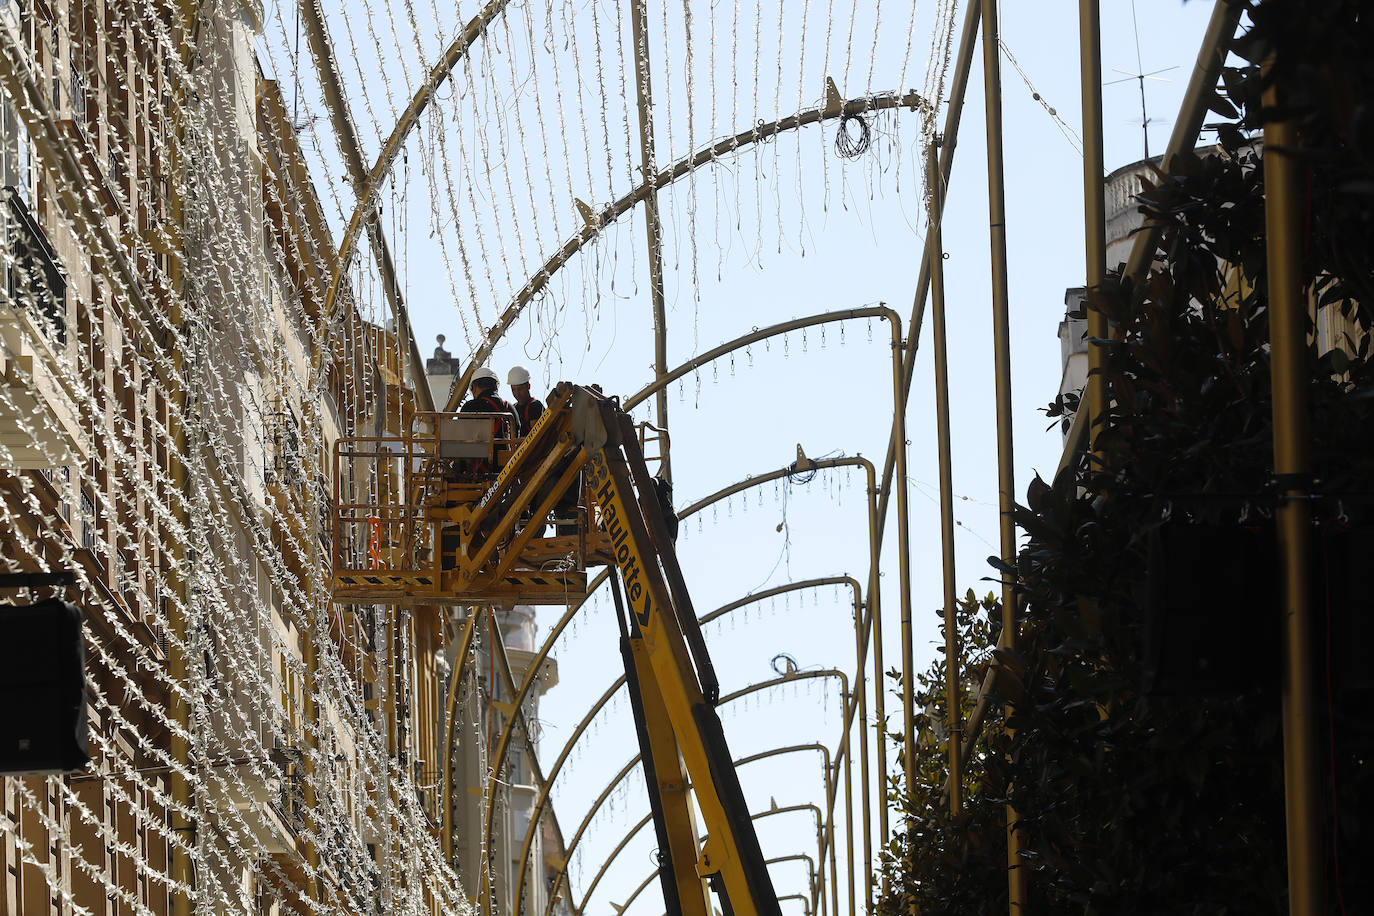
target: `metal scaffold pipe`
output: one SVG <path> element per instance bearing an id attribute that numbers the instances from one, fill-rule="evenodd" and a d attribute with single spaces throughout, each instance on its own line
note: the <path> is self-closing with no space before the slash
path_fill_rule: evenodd
<path id="1" fill-rule="evenodd" d="M 1080 0 L 1080 78 L 1082 99 L 1084 156 L 1083 167 L 1087 327 L 1089 340 L 1105 340 L 1109 334 L 1106 317 L 1094 304 L 1094 298 L 1106 276 L 1106 232 L 1103 142 L 1100 19 L 1099 0 Z M 1087 411 L 1091 443 L 1095 443 L 1106 419 L 1107 395 L 1101 375 L 1103 367 L 1103 349 L 1091 343 L 1088 348 L 1089 378 L 1094 380 L 1086 386 L 1084 405 Z"/>
<path id="2" fill-rule="evenodd" d="M 1016 556 L 1016 539 L 1013 515 L 1015 492 L 1011 390 L 1009 310 L 1000 66 L 999 35 L 996 0 L 981 0 L 990 239 L 999 508 L 999 552 L 1001 560 L 1002 642 L 1015 651 L 1017 620 L 1013 573 Z M 1021 860 L 1022 837 L 1015 808 L 1008 803 L 1006 810 L 1007 861 L 1010 910 L 1013 915 L 1024 913 L 1027 900 L 1026 870 Z M 1009 705 L 1006 713 L 1010 719 L 1012 711 Z"/>
<path id="3" fill-rule="evenodd" d="M 1295 916 L 1313 916 L 1324 911 L 1324 875 L 1319 760 L 1316 738 L 1317 695 L 1310 579 L 1311 475 L 1307 389 L 1309 383 L 1308 306 L 1302 272 L 1302 199 L 1295 157 L 1300 141 L 1290 114 L 1282 119 L 1266 121 L 1264 138 L 1265 224 L 1270 319 L 1274 472 L 1281 495 L 1277 515 L 1283 647 L 1281 697 L 1289 900 L 1289 912 Z M 1266 89 L 1263 98 L 1265 112 L 1282 112 L 1282 84 L 1276 80 Z M 1274 60 L 1265 65 L 1266 75 L 1273 74 Z"/>
<path id="4" fill-rule="evenodd" d="M 957 590 L 954 539 L 954 523 L 946 314 L 944 288 L 941 219 L 944 191 L 938 165 L 938 141 L 927 149 L 927 174 L 929 209 L 928 238 L 934 252 L 931 262 L 932 335 L 936 412 L 945 640 L 947 751 L 948 758 L 949 810 L 951 817 L 958 817 L 962 804 L 961 754 L 962 722 L 959 682 L 960 648 L 957 615 Z"/>
<path id="5" fill-rule="evenodd" d="M 630 0 L 632 46 L 634 51 L 636 97 L 638 109 L 642 175 L 648 176 L 656 173 L 648 26 L 644 0 Z M 660 379 L 667 371 L 666 339 L 667 335 L 660 216 L 657 189 L 652 189 L 644 196 L 646 234 L 649 260 L 651 304 L 654 324 L 655 376 Z M 666 391 L 660 390 L 656 398 L 656 425 L 665 430 L 668 426 L 667 401 Z M 671 482 L 670 453 L 665 447 L 662 457 L 662 476 Z"/>
<path id="6" fill-rule="evenodd" d="M 959 47 L 956 53 L 954 70 L 945 121 L 941 133 L 940 172 L 942 185 L 948 187 L 970 72 L 979 32 L 980 3 L 974 2 L 967 5 Z M 933 250 L 928 236 L 923 252 L 911 314 L 908 320 L 910 345 L 906 348 L 902 368 L 902 397 L 908 397 L 914 377 L 916 356 L 924 317 L 925 304 L 930 282 Z M 893 435 L 889 442 L 883 469 L 879 511 L 879 525 L 885 525 L 895 464 L 894 453 L 897 439 Z"/>

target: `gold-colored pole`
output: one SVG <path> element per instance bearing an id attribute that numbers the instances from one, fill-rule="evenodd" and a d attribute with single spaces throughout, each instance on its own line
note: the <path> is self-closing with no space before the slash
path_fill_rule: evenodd
<path id="1" fill-rule="evenodd" d="M 1007 266 L 999 37 L 996 0 L 980 0 L 981 4 L 990 235 L 998 472 L 1000 553 L 1002 562 L 1010 567 L 1015 562 L 1014 485 Z M 1022 840 L 1014 807 L 1006 806 L 1009 909 L 1013 916 L 1026 913 L 1027 883 L 1021 861 Z M 1015 596 L 1010 574 L 1002 572 L 1002 643 L 1013 650 L 1016 646 Z"/>
<path id="2" fill-rule="evenodd" d="M 1100 288 L 1106 274 L 1106 250 L 1100 24 L 1100 0 L 1079 0 L 1081 83 L 1084 142 L 1083 168 L 1087 311 L 1087 329 L 1090 340 L 1104 340 L 1108 333 L 1106 316 L 1092 306 L 1094 295 Z M 1105 421 L 1107 409 L 1107 391 L 1101 375 L 1104 355 L 1101 346 L 1090 344 L 1087 351 L 1089 372 L 1084 392 L 1089 424 L 1089 440 L 1094 452 Z"/>
<path id="3" fill-rule="evenodd" d="M 1289 894 L 1289 912 L 1295 916 L 1312 916 L 1323 911 L 1323 874 L 1321 850 L 1318 755 L 1315 735 L 1316 695 L 1310 598 L 1308 540 L 1310 526 L 1308 422 L 1305 390 L 1309 377 L 1306 323 L 1308 315 L 1301 269 L 1301 199 L 1296 164 L 1291 156 L 1299 141 L 1292 120 L 1266 122 L 1263 154 L 1270 319 L 1274 466 L 1282 497 L 1277 513 L 1283 611 L 1283 661 L 1281 685 Z M 1280 104 L 1278 89 L 1272 85 L 1264 94 L 1265 109 L 1272 111 Z"/>
<path id="4" fill-rule="evenodd" d="M 457 698 L 466 670 L 466 661 L 474 638 L 476 615 L 470 613 L 467 618 L 453 663 L 448 691 L 445 700 L 445 724 L 442 754 L 442 787 L 441 794 L 443 807 L 441 837 L 446 862 L 452 866 L 454 855 L 453 812 L 453 760 L 458 712 Z"/>
<path id="5" fill-rule="evenodd" d="M 889 320 L 892 335 L 893 369 L 893 435 L 896 446 L 895 454 L 896 474 L 895 480 L 898 522 L 899 595 L 901 616 L 904 754 L 904 777 L 909 791 L 917 782 L 914 683 L 915 674 L 914 641 L 911 601 L 906 429 L 905 425 L 906 399 L 901 377 L 902 354 L 904 350 L 900 321 L 894 313 Z M 875 673 L 875 678 L 881 678 L 880 667 Z"/>
<path id="6" fill-rule="evenodd" d="M 967 5 L 959 46 L 954 58 L 945 120 L 941 134 L 940 167 L 943 186 L 949 183 L 970 73 L 979 35 L 980 5 L 973 1 Z M 923 252 L 912 308 L 908 323 L 912 346 L 907 349 L 902 371 L 904 391 L 909 392 L 914 377 L 916 357 L 923 325 L 926 296 L 929 288 L 932 252 L 929 238 Z M 882 474 L 882 485 L 879 516 L 885 524 L 890 495 L 890 484 L 894 467 L 895 438 L 890 438 Z"/>
<path id="7" fill-rule="evenodd" d="M 932 251 L 931 270 L 932 337 L 935 383 L 942 569 L 945 633 L 946 702 L 947 706 L 949 811 L 952 817 L 958 817 L 962 804 L 961 750 L 962 716 L 959 682 L 959 640 L 957 612 L 949 385 L 948 377 L 946 311 L 944 293 L 942 232 L 943 190 L 938 161 L 939 142 L 937 137 L 928 147 L 926 169 L 929 202 L 928 243 Z"/>
<path id="8" fill-rule="evenodd" d="M 647 180 L 656 174 L 650 65 L 648 57 L 649 41 L 647 18 L 644 0 L 630 0 L 632 42 L 636 73 L 636 91 L 639 120 L 642 173 Z M 649 257 L 650 287 L 654 331 L 655 377 L 661 379 L 667 372 L 665 295 L 661 246 L 661 226 L 657 190 L 650 190 L 645 197 L 646 231 Z M 667 388 L 658 390 L 655 400 L 657 427 L 668 428 Z M 671 482 L 671 467 L 669 451 L 665 448 L 662 455 L 661 474 Z"/>
<path id="9" fill-rule="evenodd" d="M 864 611 L 860 589 L 857 582 L 851 579 L 854 593 L 855 650 L 856 656 L 855 702 L 857 709 L 860 767 L 860 814 L 864 863 L 865 892 L 866 908 L 871 906 L 873 885 L 870 796 L 869 784 L 868 719 L 866 692 L 866 663 L 867 653 L 862 636 Z M 849 867 L 853 873 L 853 845 L 848 848 L 850 860 Z M 854 916 L 854 894 L 851 886 L 850 896 L 851 900 L 850 915 Z M 849 837 L 852 844 L 852 830 Z M 870 493 L 870 503 L 874 499 Z"/>
<path id="10" fill-rule="evenodd" d="M 848 820 L 845 831 L 847 866 L 848 864 L 847 885 L 850 916 L 855 916 L 855 878 L 853 866 L 854 851 L 853 832 L 852 746 L 850 738 L 851 729 L 845 727 L 837 757 L 837 766 L 842 759 L 844 763 L 843 775 L 844 791 L 848 813 Z M 839 916 L 837 865 L 836 864 L 837 853 L 832 841 L 830 852 L 831 914 Z M 850 696 L 847 690 L 843 698 L 843 709 L 846 713 L 850 707 Z"/>
<path id="11" fill-rule="evenodd" d="M 1226 57 L 1228 44 L 1245 8 L 1243 4 L 1217 0 L 1202 40 L 1191 77 L 1174 123 L 1174 127 L 1161 166 L 1162 171 L 1169 172 L 1178 156 L 1191 150 L 1195 144 L 1213 96 L 1219 74 Z M 1162 221 L 1147 221 L 1135 233 L 1123 276 L 1127 280 L 1138 283 L 1144 279 L 1154 258 L 1160 233 L 1165 225 Z M 1062 472 L 1074 460 L 1088 438 L 1088 424 L 1084 422 L 1086 411 L 1080 411 L 1075 414 L 1056 473 Z M 1089 387 L 1095 383 L 1091 376 L 1088 381 Z"/>
<path id="12" fill-rule="evenodd" d="M 875 760 L 879 790 L 877 800 L 879 843 L 885 847 L 890 837 L 890 826 L 887 799 L 887 785 L 888 779 L 883 647 L 882 634 L 881 596 L 879 585 L 879 560 L 881 545 L 879 498 L 875 467 L 863 458 L 867 475 L 870 561 L 867 593 L 869 605 L 868 622 L 871 626 L 873 663 L 874 714 L 877 733 Z M 872 889 L 870 880 L 868 905 L 872 906 Z M 871 873 L 872 859 L 871 852 L 867 855 Z M 869 741 L 866 733 L 862 740 Z"/>

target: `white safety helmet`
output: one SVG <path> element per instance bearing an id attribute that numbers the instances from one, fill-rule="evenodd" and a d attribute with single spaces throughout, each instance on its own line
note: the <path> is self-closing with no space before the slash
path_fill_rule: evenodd
<path id="1" fill-rule="evenodd" d="M 489 380 L 493 382 L 498 382 L 498 374 L 492 369 L 486 366 L 477 369 L 473 374 L 472 379 L 473 384 L 483 380 Z"/>
<path id="2" fill-rule="evenodd" d="M 508 374 L 508 385 L 515 386 L 529 383 L 531 378 L 530 372 L 524 366 L 513 366 Z"/>

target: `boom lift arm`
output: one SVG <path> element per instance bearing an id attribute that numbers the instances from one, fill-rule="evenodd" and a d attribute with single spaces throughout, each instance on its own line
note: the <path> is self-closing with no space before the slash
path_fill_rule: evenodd
<path id="1" fill-rule="evenodd" d="M 725 913 L 735 916 L 778 916 L 780 910 L 715 707 L 719 690 L 654 489 L 629 417 L 608 400 L 596 399 L 601 428 L 587 427 L 581 430 L 591 496 L 599 510 L 599 527 L 608 538 L 628 606 L 628 626 L 625 630 L 627 682 L 637 687 L 636 711 L 644 761 L 653 763 L 649 778 L 660 836 L 661 879 L 665 882 L 665 900 L 679 903 L 681 916 L 711 915 L 701 879 L 708 879 L 721 896 Z M 709 833 L 698 854 L 694 820 L 683 777 L 688 776 Z"/>
<path id="2" fill-rule="evenodd" d="M 335 600 L 453 604 L 561 603 L 585 592 L 587 566 L 613 565 L 624 588 L 623 652 L 659 835 L 664 894 L 672 916 L 713 916 L 707 883 L 719 893 L 726 916 L 780 916 L 780 910 L 716 711 L 720 689 L 676 557 L 663 512 L 631 419 L 614 401 L 592 390 L 562 382 L 552 390 L 544 413 L 522 440 L 493 434 L 493 417 L 477 414 L 421 414 L 424 430 L 403 440 L 341 439 L 336 449 Z M 699 845 L 692 796 L 708 833 Z M 349 527 L 365 527 L 368 538 L 342 535 Z M 377 495 L 371 504 L 347 495 L 358 491 Z"/>

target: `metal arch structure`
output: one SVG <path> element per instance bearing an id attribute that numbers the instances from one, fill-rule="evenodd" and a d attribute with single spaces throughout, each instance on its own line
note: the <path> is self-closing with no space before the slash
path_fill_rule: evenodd
<path id="1" fill-rule="evenodd" d="M 782 133 L 825 121 L 866 112 L 903 108 L 922 110 L 928 108 L 926 100 L 917 93 L 884 93 L 844 100 L 832 88 L 825 103 L 771 122 L 765 122 L 708 146 L 671 164 L 600 211 L 587 215 L 583 228 L 551 256 L 520 290 L 489 332 L 454 385 L 446 410 L 453 410 L 470 380 L 472 372 L 489 356 L 506 331 L 514 324 L 530 301 L 544 289 L 551 278 L 575 254 L 602 231 L 651 195 L 722 156 L 773 138 Z"/>
<path id="2" fill-rule="evenodd" d="M 522 845 L 516 882 L 516 913 L 521 906 L 535 833 L 535 827 L 551 794 L 552 786 L 575 746 L 595 718 L 625 682 L 623 674 L 614 681 L 588 711 L 575 727 L 547 775 L 545 785 L 537 796 Z M 698 622 L 705 624 L 748 604 L 791 591 L 798 591 L 808 588 L 853 583 L 857 596 L 857 583 L 851 576 L 842 576 L 799 581 L 763 591 L 723 606 L 701 617 Z M 531 670 L 546 656 L 561 629 L 571 617 L 566 615 L 546 639 Z M 525 684 L 512 702 L 517 705 L 523 702 L 529 684 Z M 851 729 L 852 704 L 846 708 L 846 733 Z M 868 788 L 866 782 L 861 785 L 864 806 L 868 804 Z M 507 743 L 498 740 L 498 750 L 504 752 Z M 613 780 L 614 785 L 628 773 L 622 773 Z M 595 809 L 603 798 L 592 804 Z"/>
<path id="3" fill-rule="evenodd" d="M 828 83 L 825 103 L 770 122 L 764 122 L 697 150 L 663 168 L 598 212 L 584 212 L 584 226 L 552 254 L 524 284 L 487 334 L 453 386 L 445 410 L 454 411 L 476 367 L 484 361 L 527 306 L 545 288 L 552 276 L 601 231 L 658 191 L 719 158 L 802 127 L 865 112 L 904 108 L 929 111 L 929 104 L 919 93 L 878 93 L 846 100 Z M 358 192 L 355 208 L 341 241 L 323 308 L 326 326 L 332 325 L 341 285 L 383 181 L 389 175 L 399 151 L 438 89 L 490 24 L 506 7 L 510 0 L 491 0 L 468 24 L 433 67 L 396 124 Z M 318 373 L 325 348 L 316 346 L 313 367 Z"/>
<path id="4" fill-rule="evenodd" d="M 915 347 L 903 340 L 901 320 L 895 311 L 880 304 L 875 314 L 889 322 L 891 335 L 893 407 L 892 442 L 889 464 L 885 467 L 881 509 L 875 475 L 871 463 L 864 464 L 869 476 L 870 514 L 870 568 L 869 593 L 874 619 L 875 676 L 881 678 L 882 662 L 881 596 L 878 581 L 882 526 L 885 519 L 888 471 L 895 464 L 897 488 L 899 588 L 903 687 L 903 718 L 905 738 L 905 757 L 909 769 L 915 759 L 914 649 L 910 581 L 909 513 L 908 508 L 905 417 L 908 391 L 902 385 L 903 357 Z M 812 323 L 812 319 L 797 319 L 757 331 L 720 346 L 699 358 L 698 365 L 756 341 Z M 666 374 L 631 399 L 632 404 L 689 370 L 690 364 Z M 826 462 L 806 459 L 798 445 L 798 459 L 789 472 L 807 471 L 827 466 Z M 886 804 L 879 808 L 881 841 L 885 845 L 890 837 Z M 879 741 L 880 784 L 886 786 L 886 763 L 885 742 Z M 877 690 L 875 700 L 879 720 L 886 724 L 883 691 Z M 850 317 L 840 312 L 813 316 L 815 324 Z M 709 497 L 693 505 L 693 510 L 708 504 Z"/>
<path id="5" fill-rule="evenodd" d="M 770 865 L 790 861 L 801 861 L 807 863 L 810 886 L 810 894 L 808 912 L 817 912 L 817 901 L 819 897 L 819 912 L 822 916 L 826 914 L 824 895 L 817 892 L 817 868 L 815 860 L 805 852 L 767 859 L 764 865 Z M 659 873 L 656 869 L 640 884 L 622 904 L 611 904 L 618 916 L 621 916 L 646 888 Z M 778 899 L 803 899 L 805 904 L 808 899 L 792 893 Z"/>
<path id="6" fill-rule="evenodd" d="M 564 851 L 563 864 L 550 886 L 545 916 L 551 916 L 553 904 L 561 887 L 568 881 L 568 863 L 596 814 L 618 785 L 639 765 L 641 755 L 635 754 L 608 783 L 592 803 L 569 844 Z M 767 751 L 734 760 L 736 767 L 783 753 L 805 750 L 818 750 L 823 754 L 827 791 L 827 804 L 831 812 L 827 823 L 828 843 L 833 855 L 833 808 L 836 794 L 835 785 L 838 773 L 832 773 L 832 762 L 829 748 L 819 741 Z M 843 673 L 835 669 L 823 669 L 817 671 L 799 672 L 790 676 L 757 683 L 730 695 L 728 699 L 733 700 L 748 694 L 802 679 L 821 677 L 844 677 Z M 527 855 L 522 861 L 521 882 L 517 887 L 522 886 L 528 859 Z M 574 907 L 575 913 L 582 914 L 588 899 L 584 896 L 581 906 Z M 852 832 L 852 804 L 848 816 L 848 829 Z M 841 760 L 837 755 L 833 767 L 837 768 Z"/>
<path id="7" fill-rule="evenodd" d="M 659 171 L 597 214 L 586 214 L 585 226 L 544 263 L 540 270 L 530 277 L 484 340 L 451 391 L 446 409 L 453 410 L 466 387 L 475 366 L 484 360 L 527 305 L 541 291 L 555 272 L 600 231 L 668 185 L 721 157 L 772 138 L 781 133 L 839 117 L 900 107 L 930 111 L 929 103 L 916 92 L 875 94 L 845 101 L 829 83 L 825 103 L 771 122 L 765 122 L 705 147 Z M 342 282 L 376 201 L 378 190 L 393 166 L 398 153 L 441 86 L 474 43 L 484 35 L 489 24 L 504 12 L 510 0 L 490 0 L 445 50 L 402 113 L 366 177 L 353 170 L 358 199 L 339 248 L 324 305 L 325 324 L 331 326 Z M 894 328 L 894 352 L 900 363 L 900 318 L 892 310 L 880 309 L 872 313 L 889 318 Z M 309 0 L 301 0 L 302 11 L 313 24 L 318 8 Z M 857 315 L 850 313 L 794 325 L 800 327 Z M 445 790 L 451 799 L 451 774 L 445 765 Z M 324 349 L 317 347 L 313 365 L 317 372 Z M 656 391 L 679 375 L 661 376 Z M 699 359 L 703 363 L 720 355 L 714 350 Z M 879 811 L 886 839 L 886 807 Z M 446 844 L 451 847 L 451 813 Z M 909 599 L 903 594 L 904 620 Z M 873 595 L 870 601 L 876 611 L 877 597 Z M 490 802 L 486 830 L 490 830 Z M 875 660 L 875 670 L 881 670 L 881 662 Z"/>
<path id="8" fill-rule="evenodd" d="M 810 897 L 812 909 L 816 910 L 819 906 L 819 912 L 823 914 L 827 912 L 823 890 L 824 876 L 822 871 L 818 883 L 817 866 L 815 860 L 807 853 L 795 853 L 768 859 L 764 864 L 769 865 L 792 861 L 806 862 L 808 870 Z"/>
<path id="9" fill-rule="evenodd" d="M 756 822 L 766 817 L 808 811 L 814 814 L 817 837 L 817 855 L 823 858 L 824 852 L 824 820 L 821 808 L 813 803 L 804 803 L 774 808 L 751 815 L 751 820 Z M 652 819 L 652 813 L 646 815 L 632 827 L 607 857 L 589 884 L 583 899 L 589 899 L 612 863 L 629 843 Z"/>
<path id="10" fill-rule="evenodd" d="M 895 462 L 905 490 L 905 449 L 894 453 L 897 431 L 905 441 L 904 413 L 907 394 L 901 387 L 903 360 L 915 349 L 914 339 L 903 347 L 900 316 L 883 302 L 877 305 L 819 313 L 759 328 L 705 352 L 666 372 L 624 401 L 627 411 L 689 372 L 754 343 L 795 330 L 845 320 L 876 317 L 888 321 L 891 328 L 894 400 L 894 429 L 882 491 L 876 490 L 876 473 L 871 463 L 859 458 L 868 475 L 870 550 L 869 600 L 871 619 L 863 622 L 856 687 L 861 722 L 868 723 L 863 661 L 871 629 L 874 638 L 875 676 L 881 682 L 883 669 L 880 591 L 878 585 L 878 566 L 890 473 Z M 905 569 L 909 563 L 906 522 L 907 508 L 904 496 L 899 502 L 901 566 Z M 872 856 L 870 832 L 865 824 L 866 900 L 872 901 Z M 900 583 L 904 625 L 910 627 L 909 575 L 903 575 Z M 862 762 L 861 773 L 864 792 L 868 789 L 868 745 L 866 740 L 860 743 Z M 880 785 L 886 786 L 886 741 L 878 741 Z M 880 840 L 885 846 L 889 835 L 886 803 L 879 809 Z M 880 688 L 874 697 L 878 720 L 886 724 L 884 693 Z M 904 718 L 910 727 L 915 705 L 904 690 Z M 683 510 L 682 518 L 710 504 L 713 497 L 708 497 Z M 914 684 L 913 672 L 904 669 L 904 684 Z M 829 467 L 826 461 L 812 462 L 810 468 Z M 715 495 L 730 495 L 727 488 Z M 868 816 L 867 803 L 863 815 Z"/>
<path id="11" fill-rule="evenodd" d="M 849 585 L 852 591 L 855 620 L 856 666 L 857 674 L 853 690 L 844 710 L 844 733 L 846 742 L 851 739 L 856 708 L 860 725 L 860 818 L 863 837 L 866 901 L 872 902 L 871 805 L 868 775 L 867 714 L 864 674 L 866 654 L 862 630 L 863 620 L 860 584 L 851 576 L 840 576 L 801 581 L 767 589 L 725 606 L 701 618 L 702 625 L 737 607 L 806 587 L 821 587 L 825 585 Z M 852 828 L 846 834 L 847 861 L 853 862 L 854 856 Z M 845 772 L 847 795 L 852 790 L 848 783 L 850 776 L 848 767 Z M 851 886 L 850 894 L 852 910 L 853 890 Z"/>
<path id="12" fill-rule="evenodd" d="M 580 841 L 596 812 L 615 789 L 639 763 L 640 758 L 637 753 L 610 781 L 590 806 L 588 813 L 580 824 L 571 841 L 563 851 L 564 859 L 563 868 L 550 891 L 550 902 L 554 899 L 561 883 L 567 879 L 567 862 Z M 521 865 L 517 880 L 517 913 L 523 900 L 521 889 L 525 886 L 528 870 L 530 843 L 530 834 L 527 830 L 526 840 L 521 856 Z M 755 685 L 755 689 L 762 689 L 782 683 L 784 679 L 775 679 Z M 809 675 L 813 677 L 824 673 L 833 675 L 833 672 L 816 672 Z M 595 716 L 593 711 L 583 722 L 588 722 Z M 550 785 L 556 772 L 551 770 Z M 566 746 L 565 752 L 560 759 L 566 759 Z M 828 767 L 829 761 L 828 749 L 826 755 Z M 833 818 L 833 797 L 831 802 Z M 531 824 L 536 819 L 531 818 Z"/>
<path id="13" fill-rule="evenodd" d="M 832 311 L 804 317 L 758 329 L 708 351 L 661 376 L 625 401 L 625 410 L 631 409 L 650 395 L 663 390 L 666 386 L 696 368 L 753 343 L 795 330 L 838 321 L 876 317 L 890 322 L 893 328 L 894 354 L 898 351 L 897 342 L 900 338 L 900 316 L 884 304 Z M 545 660 L 553 644 L 585 601 L 585 597 L 567 611 L 551 632 L 531 666 L 514 702 L 522 702 L 533 679 L 533 675 Z M 880 602 L 876 594 L 876 578 L 870 569 L 870 602 L 876 609 Z M 591 595 L 606 579 L 604 571 L 588 584 L 587 596 Z M 711 503 L 704 500 L 682 511 L 679 517 L 684 518 Z M 864 786 L 867 790 L 867 743 L 862 746 Z M 498 744 L 497 761 L 504 760 L 505 732 Z M 863 464 L 869 473 L 869 494 L 873 493 L 874 469 L 868 464 Z M 866 699 L 860 699 L 860 718 L 867 723 Z M 861 696 L 864 674 L 862 667 L 858 672 L 857 693 Z M 882 658 L 880 653 L 875 662 L 875 672 L 882 669 Z M 858 610 L 859 597 L 856 591 L 856 614 Z M 878 704 L 881 713 L 882 701 L 879 697 Z M 816 467 L 831 466 L 823 462 Z M 871 861 L 871 855 L 866 855 L 866 861 Z"/>
<path id="14" fill-rule="evenodd" d="M 775 683 L 780 684 L 809 677 L 836 676 L 841 680 L 841 706 L 843 726 L 834 764 L 835 772 L 832 776 L 827 763 L 827 806 L 830 812 L 828 820 L 826 841 L 819 854 L 824 858 L 824 848 L 828 847 L 830 853 L 832 914 L 838 916 L 838 884 L 833 814 L 841 763 L 843 768 L 846 817 L 848 896 L 852 915 L 854 904 L 855 879 L 853 865 L 853 845 L 852 840 L 854 825 L 853 798 L 851 776 L 853 760 L 850 744 L 852 720 L 847 714 L 852 707 L 850 701 L 850 682 L 841 669 L 821 669 L 789 674 L 778 679 Z M 771 682 L 761 682 L 723 697 L 722 703 L 772 686 Z"/>
<path id="15" fill-rule="evenodd" d="M 818 750 L 823 756 L 822 773 L 825 779 L 828 795 L 833 798 L 830 753 L 824 744 L 814 742 L 775 748 L 735 760 L 734 764 L 737 768 L 746 764 L 789 754 Z M 638 754 L 621 771 L 594 804 L 583 825 L 583 829 L 589 823 L 596 810 L 614 788 L 638 763 Z M 613 860 L 613 856 L 607 859 L 588 888 L 581 905 L 573 908 L 577 916 L 581 916 L 588 899 Z M 819 808 L 813 804 L 790 806 L 751 815 L 751 821 L 795 810 L 811 809 L 819 812 Z M 560 887 L 567 879 L 567 866 L 565 857 L 565 864 L 550 890 L 550 901 L 543 916 L 552 916 L 552 902 Z M 616 855 L 627 844 L 629 839 L 649 821 L 651 814 L 634 827 L 616 848 Z M 833 809 L 830 819 L 824 822 L 817 815 L 817 823 L 833 824 Z M 852 882 L 852 859 L 848 864 Z M 581 830 L 575 840 L 580 840 Z"/>
<path id="16" fill-rule="evenodd" d="M 686 374 L 734 351 L 780 334 L 823 324 L 855 319 L 876 317 L 886 320 L 895 319 L 896 325 L 900 329 L 900 318 L 894 310 L 881 303 L 877 306 L 867 306 L 819 313 L 760 328 L 753 329 L 750 333 L 726 342 L 685 362 L 624 400 L 623 407 L 628 411 Z"/>

